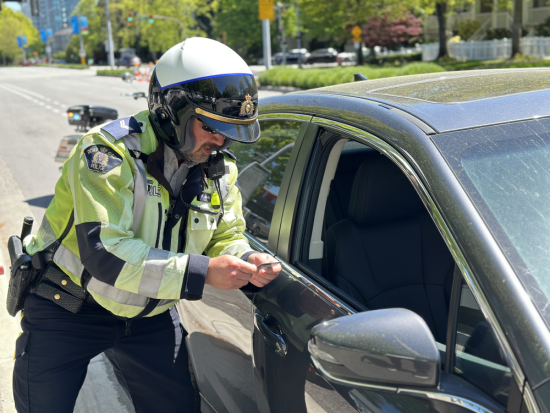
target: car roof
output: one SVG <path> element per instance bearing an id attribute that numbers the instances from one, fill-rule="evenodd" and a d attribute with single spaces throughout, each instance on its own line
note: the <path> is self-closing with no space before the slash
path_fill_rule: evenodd
<path id="1" fill-rule="evenodd" d="M 349 83 L 298 92 L 299 94 L 334 95 L 341 95 L 373 101 L 397 108 L 409 113 L 426 124 L 439 133 L 448 131 L 550 116 L 550 68 L 535 68 L 533 69 L 506 69 L 435 73 L 387 78 Z"/>

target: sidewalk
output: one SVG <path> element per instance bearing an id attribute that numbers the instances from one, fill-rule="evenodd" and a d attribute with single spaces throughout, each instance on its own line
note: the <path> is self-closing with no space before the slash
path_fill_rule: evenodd
<path id="1" fill-rule="evenodd" d="M 11 388 L 12 384 L 13 358 L 15 350 L 15 341 L 19 334 L 20 328 L 18 318 L 10 317 L 5 309 L 5 305 L 7 293 L 9 267 L 0 248 L 0 266 L 4 267 L 5 274 L 0 276 L 0 302 L 2 305 L 2 310 L 0 310 L 0 406 L 0 413 L 16 413 Z"/>
<path id="2" fill-rule="evenodd" d="M 0 413 L 16 413 L 12 391 L 12 374 L 14 362 L 15 342 L 20 332 L 19 317 L 10 317 L 5 308 L 9 278 L 9 261 L 7 247 L 7 242 L 10 235 L 20 233 L 23 217 L 32 215 L 30 209 L 12 175 L 0 157 L 0 197 L 1 201 L 0 206 L 0 263 L 4 268 L 5 275 L 0 275 L 0 391 Z"/>

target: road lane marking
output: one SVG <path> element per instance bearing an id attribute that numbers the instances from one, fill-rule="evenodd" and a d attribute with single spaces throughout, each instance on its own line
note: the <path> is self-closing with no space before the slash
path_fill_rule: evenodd
<path id="1" fill-rule="evenodd" d="M 25 93 L 29 95 L 37 97 L 41 99 L 47 99 L 45 96 L 29 90 L 10 84 L 10 87 L 23 93 Z"/>
<path id="2" fill-rule="evenodd" d="M 56 109 L 49 105 L 46 105 L 45 103 L 17 90 L 13 85 L 10 85 L 0 84 L 0 88 L 24 98 L 34 103 L 44 107 L 47 109 L 51 110 L 55 113 L 59 114 L 60 112 L 58 109 Z M 66 119 L 66 114 L 61 112 L 61 116 L 65 117 Z M 20 89 L 22 88 L 17 88 Z"/>
<path id="3" fill-rule="evenodd" d="M 58 105 L 63 108 L 65 108 L 68 106 L 65 104 L 61 103 L 57 101 L 53 101 L 52 99 L 40 94 L 21 87 L 9 84 L 11 85 L 8 86 L 22 93 L 42 99 L 46 101 L 47 102 L 51 102 Z"/>
<path id="4" fill-rule="evenodd" d="M 1 88 L 9 92 L 13 93 L 22 97 L 32 102 L 37 102 L 36 99 L 10 88 L 5 85 L 1 85 L 0 83 L 0 88 Z"/>

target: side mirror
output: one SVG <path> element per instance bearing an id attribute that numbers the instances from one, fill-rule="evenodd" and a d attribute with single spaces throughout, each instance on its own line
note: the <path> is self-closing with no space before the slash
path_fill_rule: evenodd
<path id="1" fill-rule="evenodd" d="M 436 388 L 439 383 L 440 355 L 431 331 L 421 317 L 407 309 L 385 309 L 365 312 L 343 317 L 320 324 L 313 328 L 308 346 L 312 361 L 320 375 L 329 381 L 342 385 L 367 388 L 378 387 L 395 388 L 405 386 Z"/>
<path id="2" fill-rule="evenodd" d="M 126 82 L 131 83 L 133 81 L 134 77 L 132 73 L 130 72 L 124 72 L 122 75 L 122 80 Z"/>

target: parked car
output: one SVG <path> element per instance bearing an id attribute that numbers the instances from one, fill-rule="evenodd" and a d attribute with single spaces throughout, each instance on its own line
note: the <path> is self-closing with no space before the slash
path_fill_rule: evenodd
<path id="1" fill-rule="evenodd" d="M 275 53 L 272 57 L 272 64 L 276 65 L 280 65 L 283 64 L 283 53 L 281 52 L 277 52 L 279 53 Z M 288 60 L 288 58 L 289 54 L 287 53 L 286 55 Z"/>
<path id="2" fill-rule="evenodd" d="M 302 60 L 302 64 L 306 62 L 310 55 L 306 48 L 302 48 L 300 49 L 292 49 L 288 55 L 287 58 L 287 64 L 298 64 L 300 56 L 301 56 Z"/>
<path id="3" fill-rule="evenodd" d="M 536 413 L 550 410 L 550 253 L 550 89 L 550 69 L 526 69 L 435 73 L 355 82 L 260 100 L 261 138 L 255 145 L 232 144 L 239 168 L 244 207 L 263 217 L 271 217 L 267 241 L 246 233 L 252 248 L 275 255 L 284 267 L 278 278 L 261 290 L 218 290 L 206 285 L 202 301 L 181 301 L 177 306 L 188 333 L 186 340 L 204 412 L 388 412 L 463 412 Z"/>
<path id="4" fill-rule="evenodd" d="M 334 48 L 326 48 L 322 49 L 318 49 L 313 51 L 307 58 L 307 63 L 310 64 L 317 63 L 321 63 L 336 62 L 336 60 L 338 53 Z"/>
<path id="5" fill-rule="evenodd" d="M 135 56 L 122 56 L 116 61 L 116 65 L 119 66 L 128 68 L 133 67 L 137 65 L 138 67 L 141 63 L 141 59 L 139 57 Z"/>
<path id="6" fill-rule="evenodd" d="M 351 63 L 356 62 L 357 56 L 355 52 L 341 52 L 343 53 L 338 53 L 336 62 L 340 65 L 343 63 Z"/>
<path id="7" fill-rule="evenodd" d="M 120 48 L 119 51 L 120 57 L 116 61 L 116 66 L 123 66 L 128 68 L 130 67 L 134 67 L 135 65 L 139 66 L 141 64 L 141 60 L 135 53 L 135 48 Z"/>

